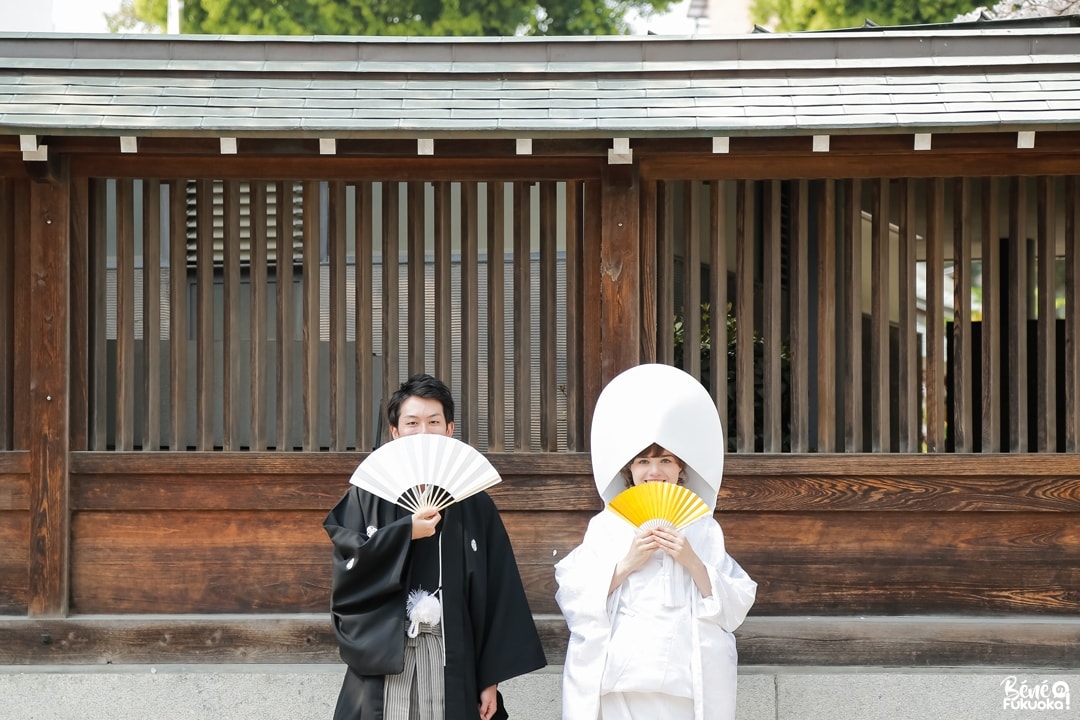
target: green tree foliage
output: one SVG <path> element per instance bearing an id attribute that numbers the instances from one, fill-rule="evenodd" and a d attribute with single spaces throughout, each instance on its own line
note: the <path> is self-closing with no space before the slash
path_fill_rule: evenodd
<path id="1" fill-rule="evenodd" d="M 907 25 L 951 22 L 960 14 L 970 11 L 978 5 L 978 0 L 754 0 L 750 11 L 754 22 L 779 32 L 838 29 L 863 26 L 867 19 L 881 26 Z"/>
<path id="2" fill-rule="evenodd" d="M 675 0 L 185 0 L 181 16 L 181 32 L 191 34 L 262 34 L 287 35 L 420 36 L 596 35 L 629 33 L 628 13 L 635 11 L 644 17 L 668 10 Z M 167 0 L 124 0 L 118 13 L 106 16 L 113 32 L 129 29 L 165 29 Z"/>

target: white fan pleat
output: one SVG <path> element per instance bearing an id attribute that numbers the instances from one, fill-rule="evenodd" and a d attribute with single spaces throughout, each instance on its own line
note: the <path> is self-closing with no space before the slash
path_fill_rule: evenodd
<path id="1" fill-rule="evenodd" d="M 386 444 L 372 452 L 354 471 L 350 482 L 390 502 L 398 504 L 414 513 L 428 509 L 441 510 L 453 504 L 502 481 L 496 470 L 481 453 L 465 443 L 448 436 L 422 434 L 402 437 Z"/>

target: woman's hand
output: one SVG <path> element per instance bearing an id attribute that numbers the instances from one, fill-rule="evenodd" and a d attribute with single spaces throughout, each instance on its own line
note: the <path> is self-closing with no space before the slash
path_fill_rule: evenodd
<path id="1" fill-rule="evenodd" d="M 480 695 L 479 712 L 481 720 L 489 720 L 493 716 L 497 709 L 497 685 L 492 685 L 481 691 Z"/>
<path id="2" fill-rule="evenodd" d="M 654 539 L 658 547 L 663 550 L 677 562 L 689 570 L 693 569 L 695 565 L 702 564 L 693 548 L 682 533 L 672 528 L 659 527 L 654 529 L 649 533 Z"/>
<path id="3" fill-rule="evenodd" d="M 654 536 L 651 532 L 635 535 L 625 557 L 616 564 L 609 588 L 609 594 L 626 580 L 628 576 L 643 566 L 653 552 L 660 548 Z"/>
<path id="4" fill-rule="evenodd" d="M 434 535 L 441 516 L 437 510 L 429 510 L 416 513 L 412 517 L 412 540 L 430 537 Z"/>
<path id="5" fill-rule="evenodd" d="M 665 552 L 676 562 L 683 566 L 691 575 L 702 597 L 708 597 L 712 594 L 711 583 L 707 569 L 683 533 L 671 528 L 659 527 L 654 529 L 649 533 L 654 539 L 658 547 Z"/>

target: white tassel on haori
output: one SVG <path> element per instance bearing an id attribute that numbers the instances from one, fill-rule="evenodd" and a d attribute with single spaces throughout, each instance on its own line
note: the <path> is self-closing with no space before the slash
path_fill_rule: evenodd
<path id="1" fill-rule="evenodd" d="M 438 626 L 441 621 L 441 602 L 437 596 L 422 589 L 412 590 L 407 598 L 406 607 L 409 621 L 408 636 L 414 638 L 418 635 L 421 623 L 433 626 Z"/>

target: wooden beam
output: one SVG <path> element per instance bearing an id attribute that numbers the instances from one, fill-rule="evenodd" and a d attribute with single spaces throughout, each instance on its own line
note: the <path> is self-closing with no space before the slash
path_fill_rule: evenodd
<path id="1" fill-rule="evenodd" d="M 603 223 L 601 239 L 601 266 L 600 270 L 601 306 L 600 347 L 603 379 L 604 385 L 621 372 L 640 363 L 641 309 L 641 263 L 639 239 L 640 217 L 640 203 L 636 165 L 606 165 L 604 171 L 602 211 Z"/>
<path id="2" fill-rule="evenodd" d="M 1073 617 L 1016 618 L 968 618 L 934 615 L 902 617 L 803 616 L 749 617 L 736 632 L 740 666 L 777 666 L 795 668 L 802 666 L 975 667 L 1073 669 L 1080 661 L 1080 623 Z M 0 618 L 0 633 L 10 640 L 0 647 L 0 663 L 8 665 L 110 665 L 163 663 L 270 664 L 339 664 L 338 647 L 326 613 L 293 614 L 197 616 L 181 618 L 78 618 L 59 620 Z M 569 635 L 564 619 L 556 614 L 534 615 L 549 665 L 562 663 Z"/>
<path id="3" fill-rule="evenodd" d="M 70 553 L 69 464 L 69 378 L 71 373 L 70 334 L 70 186 L 65 183 L 33 183 L 30 188 L 28 243 L 30 247 L 29 320 L 29 412 L 24 420 L 31 429 L 28 434 L 31 468 L 30 502 L 29 587 L 28 614 L 33 617 L 53 617 L 67 614 Z"/>

